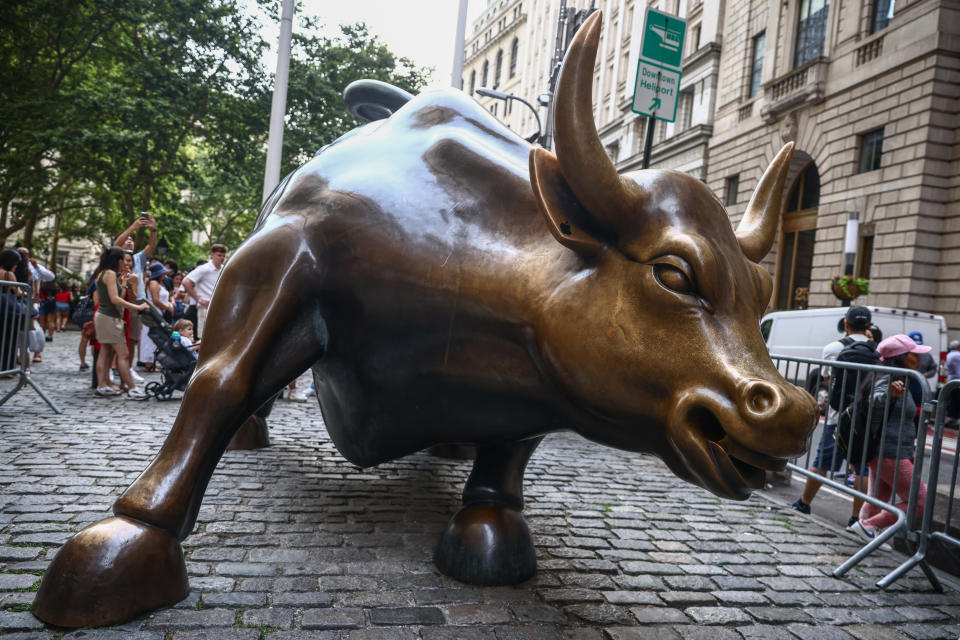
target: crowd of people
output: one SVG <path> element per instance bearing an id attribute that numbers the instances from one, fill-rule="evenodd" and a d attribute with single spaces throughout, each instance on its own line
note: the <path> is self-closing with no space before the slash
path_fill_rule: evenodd
<path id="1" fill-rule="evenodd" d="M 922 397 L 921 383 L 913 376 L 835 368 L 835 372 L 825 371 L 824 380 L 830 388 L 829 401 L 824 399 L 825 424 L 810 472 L 821 476 L 842 470 L 849 478 L 848 484 L 860 491 L 906 511 L 913 478 L 918 433 L 926 435 L 917 425 L 918 407 Z M 884 338 L 879 328 L 872 324 L 870 310 L 862 306 L 850 306 L 843 321 L 844 336 L 824 347 L 822 359 L 918 371 L 926 378 L 935 380 L 938 369 L 920 333 L 898 334 Z M 896 515 L 855 497 L 847 530 L 867 540 L 872 540 L 896 521 Z M 796 510 L 807 514 L 822 483 L 808 475 L 802 495 L 791 506 Z M 915 515 L 920 518 L 926 502 L 926 485 L 920 480 L 916 489 Z M 948 362 L 960 364 L 960 353 L 948 357 Z M 950 344 L 951 353 L 960 347 L 960 342 Z M 954 414 L 958 407 L 950 406 L 947 411 Z M 848 444 L 848 452 L 840 449 Z M 859 439 L 854 438 L 859 429 Z"/>
<path id="2" fill-rule="evenodd" d="M 82 326 L 78 347 L 80 372 L 91 371 L 93 389 L 97 396 L 142 400 L 148 397 L 142 387 L 146 381 L 142 373 L 160 372 L 162 364 L 157 360 L 158 346 L 141 319 L 141 314 L 158 314 L 164 321 L 170 335 L 162 335 L 164 342 L 171 336 L 196 356 L 206 329 L 207 312 L 214 289 L 227 257 L 228 248 L 221 244 L 212 244 L 208 260 L 199 260 L 190 270 L 181 270 L 175 260 L 163 261 L 153 256 L 158 240 L 156 220 L 150 214 L 143 214 L 113 240 L 100 256 L 99 264 L 82 289 L 77 283 L 58 282 L 54 273 L 33 260 L 25 247 L 0 251 L 0 280 L 23 282 L 30 286 L 33 295 L 27 304 L 31 310 L 33 327 L 45 333 L 45 342 L 53 341 L 55 334 L 65 330 L 69 322 L 78 322 L 77 308 L 90 309 L 89 316 L 79 319 Z M 303 402 L 308 398 L 292 381 L 285 392 L 285 398 Z M 42 362 L 42 347 L 22 355 L 31 363 Z M 139 232 L 149 232 L 145 245 L 137 252 L 134 237 Z"/>
<path id="3" fill-rule="evenodd" d="M 101 256 L 100 263 L 88 281 L 86 295 L 92 296 L 95 311 L 91 327 L 85 332 L 96 350 L 95 394 L 102 397 L 123 396 L 136 401 L 148 397 L 140 387 L 146 379 L 137 372 L 138 366 L 146 372 L 160 371 L 157 359 L 158 346 L 141 319 L 141 314 L 153 311 L 177 331 L 177 339 L 195 354 L 200 347 L 206 312 L 215 284 L 226 258 L 227 248 L 219 243 L 211 247 L 210 260 L 200 260 L 192 270 L 181 272 L 175 260 L 162 261 L 152 256 L 157 242 L 156 221 L 151 215 L 144 215 L 129 226 Z M 141 251 L 135 251 L 134 234 L 140 230 L 149 230 L 149 239 Z M 86 370 L 86 344 L 80 343 L 80 370 Z"/>
<path id="4" fill-rule="evenodd" d="M 89 308 L 93 314 L 81 319 L 83 325 L 78 346 L 79 371 L 91 371 L 88 353 L 95 364 L 92 373 L 94 393 L 102 397 L 122 396 L 132 400 L 147 399 L 142 387 L 146 380 L 138 371 L 150 372 L 161 371 L 156 357 L 158 346 L 141 320 L 141 313 L 157 313 L 171 334 L 196 357 L 205 328 L 206 314 L 215 285 L 227 256 L 227 246 L 212 244 L 208 260 L 199 260 L 191 270 L 181 270 L 175 260 L 162 261 L 153 256 L 158 240 L 156 220 L 150 214 L 143 214 L 113 240 L 100 256 L 99 264 L 82 289 L 79 284 L 58 281 L 54 273 L 32 259 L 27 248 L 8 249 L 0 252 L 0 280 L 21 282 L 30 286 L 31 295 L 24 294 L 23 309 L 29 309 L 32 329 L 43 331 L 45 343 L 53 341 L 56 334 L 67 329 L 68 322 L 76 322 L 80 314 L 70 314 L 80 307 Z M 35 349 L 32 341 L 26 353 L 16 355 L 32 363 L 42 362 L 42 347 Z M 149 232 L 146 244 L 136 252 L 134 236 L 142 231 Z"/>

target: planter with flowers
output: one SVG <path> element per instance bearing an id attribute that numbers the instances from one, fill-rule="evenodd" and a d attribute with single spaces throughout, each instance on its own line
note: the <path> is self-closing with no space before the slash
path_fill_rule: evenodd
<path id="1" fill-rule="evenodd" d="M 834 278 L 831 283 L 831 290 L 838 299 L 843 300 L 852 300 L 861 295 L 872 293 L 869 289 L 869 280 L 866 278 L 857 278 L 851 275 L 842 275 Z"/>

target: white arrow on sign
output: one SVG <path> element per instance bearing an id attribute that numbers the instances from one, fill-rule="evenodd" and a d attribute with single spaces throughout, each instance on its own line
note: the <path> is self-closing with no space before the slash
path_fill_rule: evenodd
<path id="1" fill-rule="evenodd" d="M 676 116 L 680 79 L 680 73 L 660 66 L 646 60 L 641 60 L 639 65 L 632 110 L 637 113 L 669 122 L 673 122 Z"/>

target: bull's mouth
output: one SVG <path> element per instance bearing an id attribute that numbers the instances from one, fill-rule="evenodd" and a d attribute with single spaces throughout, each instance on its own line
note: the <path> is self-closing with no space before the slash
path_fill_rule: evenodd
<path id="1" fill-rule="evenodd" d="M 692 471 L 702 482 L 704 487 L 720 495 L 736 499 L 746 499 L 753 490 L 764 488 L 766 471 L 782 471 L 787 463 L 786 459 L 773 457 L 744 447 L 731 436 L 714 413 L 703 407 L 696 407 L 688 412 L 683 421 L 674 432 L 674 441 L 680 449 L 683 456 L 692 467 Z"/>

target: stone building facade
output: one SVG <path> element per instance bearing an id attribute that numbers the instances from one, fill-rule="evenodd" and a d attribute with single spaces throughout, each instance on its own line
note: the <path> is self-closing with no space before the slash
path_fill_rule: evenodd
<path id="1" fill-rule="evenodd" d="M 712 129 L 719 60 L 723 2 L 692 0 L 663 0 L 650 5 L 687 18 L 688 27 L 676 121 L 672 123 L 658 121 L 654 126 L 654 143 L 650 164 L 680 170 L 705 180 L 707 173 L 707 149 Z M 576 10 L 601 9 L 605 15 L 595 72 L 594 90 L 595 118 L 601 140 L 620 172 L 640 169 L 647 118 L 632 111 L 644 16 L 647 3 L 642 0 L 568 0 L 566 7 Z M 522 40 L 528 41 L 519 90 L 530 97 L 547 93 L 553 68 L 560 4 L 556 0 L 528 0 L 529 16 Z M 525 111 L 521 116 L 521 128 L 534 117 Z"/>
<path id="2" fill-rule="evenodd" d="M 476 88 L 487 88 L 533 100 L 520 91 L 521 73 L 521 61 L 526 55 L 526 45 L 529 40 L 524 37 L 527 18 L 524 0 L 489 0 L 487 7 L 468 29 L 465 47 L 463 78 L 463 90 L 475 98 L 509 127 L 524 136 L 536 130 L 534 124 L 521 120 L 521 112 L 529 110 L 514 100 L 506 101 L 482 96 L 475 93 Z"/>
<path id="3" fill-rule="evenodd" d="M 847 220 L 856 216 L 860 225 L 848 248 L 856 248 L 855 274 L 869 278 L 872 294 L 857 299 L 864 304 L 914 309 L 945 315 L 948 326 L 960 328 L 960 170 L 960 144 L 957 100 L 960 94 L 960 6 L 939 0 L 881 0 L 830 4 L 825 0 L 749 1 L 727 4 L 714 133 L 710 142 L 707 184 L 726 200 L 733 221 L 739 220 L 763 169 L 786 140 L 796 142 L 785 215 L 777 244 L 768 261 L 775 278 L 773 308 L 823 307 L 839 304 L 829 288 L 832 278 L 844 272 Z"/>
<path id="4" fill-rule="evenodd" d="M 854 275 L 869 277 L 872 293 L 857 299 L 863 304 L 913 309 L 945 315 L 948 326 L 960 329 L 960 5 L 943 0 L 858 0 L 843 4 L 826 0 L 657 0 L 648 5 L 688 19 L 677 120 L 669 124 L 656 122 L 651 165 L 684 171 L 705 181 L 726 204 L 733 223 L 738 223 L 761 173 L 785 141 L 795 141 L 796 151 L 788 180 L 785 215 L 779 237 L 766 263 L 776 282 L 770 309 L 835 306 L 840 303 L 831 292 L 831 280 L 844 272 L 852 247 Z M 602 142 L 621 172 L 640 168 L 646 119 L 631 110 L 646 1 L 642 0 L 568 0 L 567 7 L 602 9 L 604 22 L 594 81 L 595 118 Z M 501 88 L 531 101 L 548 90 L 558 26 L 559 0 L 492 0 L 467 44 L 466 88 L 471 70 L 515 38 L 520 51 L 517 75 Z M 525 133 L 535 128 L 529 109 L 515 110 L 506 119 L 511 128 Z M 855 237 L 846 238 L 849 219 L 856 218 Z M 523 21 L 501 22 L 514 9 Z"/>

